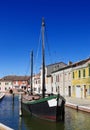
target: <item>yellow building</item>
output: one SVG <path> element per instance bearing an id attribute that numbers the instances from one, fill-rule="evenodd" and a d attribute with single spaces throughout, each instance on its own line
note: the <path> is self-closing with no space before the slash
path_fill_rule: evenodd
<path id="1" fill-rule="evenodd" d="M 90 98 L 90 58 L 83 60 L 73 64 L 72 67 L 72 97 L 85 98 Z"/>

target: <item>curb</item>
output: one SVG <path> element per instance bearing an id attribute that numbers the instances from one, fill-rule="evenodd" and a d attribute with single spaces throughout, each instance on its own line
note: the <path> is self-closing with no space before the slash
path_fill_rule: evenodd
<path id="1" fill-rule="evenodd" d="M 65 106 L 68 107 L 75 109 L 78 111 L 78 110 L 90 113 L 90 107 L 84 106 L 79 105 L 67 102 L 66 102 Z"/>

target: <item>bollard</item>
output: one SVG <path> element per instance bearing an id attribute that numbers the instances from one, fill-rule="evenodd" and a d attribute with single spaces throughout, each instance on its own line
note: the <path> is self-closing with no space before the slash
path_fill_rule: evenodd
<path id="1" fill-rule="evenodd" d="M 19 116 L 22 116 L 21 104 L 21 94 L 19 94 Z"/>
<path id="2" fill-rule="evenodd" d="M 78 111 L 78 106 L 77 104 L 76 110 Z"/>

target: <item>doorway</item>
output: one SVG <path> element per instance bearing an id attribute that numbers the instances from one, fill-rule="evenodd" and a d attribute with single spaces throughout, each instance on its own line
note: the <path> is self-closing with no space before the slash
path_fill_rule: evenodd
<path id="1" fill-rule="evenodd" d="M 86 85 L 84 85 L 84 98 L 86 98 L 86 91 L 87 93 Z"/>
<path id="2" fill-rule="evenodd" d="M 71 96 L 71 86 L 69 86 L 68 89 L 68 94 L 70 98 Z"/>

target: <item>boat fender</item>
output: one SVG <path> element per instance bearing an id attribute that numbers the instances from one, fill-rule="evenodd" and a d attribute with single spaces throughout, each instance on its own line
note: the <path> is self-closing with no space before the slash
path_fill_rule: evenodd
<path id="1" fill-rule="evenodd" d="M 61 106 L 62 102 L 62 99 L 59 98 L 58 101 L 58 106 Z"/>
<path id="2" fill-rule="evenodd" d="M 34 97 L 32 97 L 32 100 L 34 100 Z"/>

